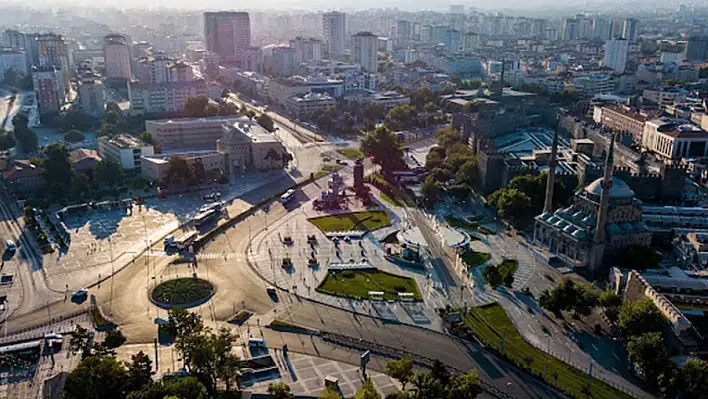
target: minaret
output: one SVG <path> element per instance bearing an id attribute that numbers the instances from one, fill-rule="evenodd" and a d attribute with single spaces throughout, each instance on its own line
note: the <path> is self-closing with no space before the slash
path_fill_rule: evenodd
<path id="1" fill-rule="evenodd" d="M 553 212 L 553 200 L 555 180 L 556 160 L 557 156 L 558 136 L 558 132 L 559 128 L 557 125 L 554 133 L 550 157 L 549 162 L 549 168 L 547 174 L 547 182 L 543 212 L 545 213 L 549 213 Z"/>
<path id="2" fill-rule="evenodd" d="M 600 269 L 603 261 L 605 245 L 605 227 L 607 220 L 608 209 L 610 194 L 610 190 L 612 186 L 613 164 L 615 136 L 613 133 L 611 140 L 605 163 L 605 169 L 603 179 L 601 185 L 601 189 L 600 202 L 597 217 L 597 222 L 591 250 L 589 267 L 593 273 Z"/>

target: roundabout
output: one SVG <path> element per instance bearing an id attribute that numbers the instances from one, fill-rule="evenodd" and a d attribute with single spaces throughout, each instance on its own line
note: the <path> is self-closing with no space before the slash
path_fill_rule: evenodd
<path id="1" fill-rule="evenodd" d="M 188 308 L 200 305 L 210 299 L 213 295 L 215 291 L 215 287 L 208 281 L 194 277 L 189 278 L 180 278 L 164 281 L 153 288 L 149 293 L 149 297 L 151 302 L 160 307 L 166 309 L 177 307 Z"/>

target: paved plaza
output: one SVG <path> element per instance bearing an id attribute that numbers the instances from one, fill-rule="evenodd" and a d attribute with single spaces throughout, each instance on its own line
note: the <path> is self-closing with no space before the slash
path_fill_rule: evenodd
<path id="1" fill-rule="evenodd" d="M 404 268 L 384 259 L 385 250 L 382 244 L 371 234 L 367 234 L 361 240 L 339 241 L 339 250 L 323 233 L 306 219 L 321 214 L 313 211 L 311 203 L 306 203 L 299 209 L 295 210 L 287 217 L 255 236 L 249 255 L 249 259 L 263 277 L 272 284 L 317 301 L 339 307 L 380 317 L 423 326 L 437 330 L 442 330 L 440 318 L 435 314 L 435 309 L 445 306 L 449 301 L 434 270 L 428 266 L 424 269 Z M 424 298 L 423 302 L 414 302 L 359 300 L 333 296 L 316 292 L 315 288 L 326 275 L 330 264 L 360 262 L 365 261 L 378 269 L 415 279 Z M 285 268 L 281 267 L 283 258 L 292 258 L 293 267 Z M 390 231 L 400 227 L 399 218 L 393 217 L 393 226 L 385 229 Z M 313 234 L 317 239 L 317 244 L 311 247 L 306 238 Z M 313 255 L 319 261 L 317 266 L 309 266 L 308 261 Z M 284 236 L 290 236 L 294 242 L 290 245 L 283 244 Z"/>
<path id="2" fill-rule="evenodd" d="M 206 191 L 171 196 L 165 199 L 149 198 L 144 205 L 134 205 L 130 208 L 120 208 L 93 211 L 89 213 L 69 216 L 64 221 L 72 238 L 68 249 L 43 256 L 43 267 L 49 287 L 56 291 L 72 290 L 89 285 L 100 277 L 104 277 L 130 263 L 147 248 L 148 243 L 153 244 L 161 241 L 164 237 L 188 222 L 205 202 L 202 198 Z M 284 171 L 250 173 L 243 181 L 237 180 L 227 186 L 219 187 L 223 201 L 227 201 L 227 205 L 225 215 L 234 216 L 247 208 L 250 205 L 234 198 L 266 185 L 287 175 Z"/>

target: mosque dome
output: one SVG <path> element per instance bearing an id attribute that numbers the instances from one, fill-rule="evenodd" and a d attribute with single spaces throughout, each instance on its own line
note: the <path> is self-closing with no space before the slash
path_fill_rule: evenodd
<path id="1" fill-rule="evenodd" d="M 623 199 L 632 198 L 634 195 L 634 193 L 628 185 L 622 180 L 616 177 L 612 177 L 612 185 L 610 189 L 610 198 L 617 199 Z M 601 196 L 602 188 L 602 182 L 603 178 L 599 178 L 594 181 L 585 187 L 585 192 L 597 196 Z"/>

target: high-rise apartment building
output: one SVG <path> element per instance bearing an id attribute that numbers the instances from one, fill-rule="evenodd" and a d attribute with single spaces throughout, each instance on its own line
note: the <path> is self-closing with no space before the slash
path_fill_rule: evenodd
<path id="1" fill-rule="evenodd" d="M 292 75 L 294 72 L 295 60 L 294 62 L 296 50 L 287 46 L 272 47 L 271 68 L 271 73 L 279 77 L 286 77 Z"/>
<path id="2" fill-rule="evenodd" d="M 616 72 L 621 73 L 625 71 L 629 46 L 629 41 L 625 39 L 614 39 L 606 41 L 605 47 L 604 65 L 612 69 Z"/>
<path id="3" fill-rule="evenodd" d="M 105 35 L 104 43 L 105 76 L 109 79 L 125 79 L 127 80 L 131 78 L 131 54 L 128 41 L 125 36 L 117 34 Z"/>
<path id="4" fill-rule="evenodd" d="M 323 34 L 325 42 L 325 48 L 329 58 L 337 58 L 344 55 L 345 47 L 345 37 L 346 33 L 345 18 L 345 14 L 340 12 L 328 12 L 323 14 L 322 18 L 323 30 Z"/>
<path id="5" fill-rule="evenodd" d="M 204 13 L 204 31 L 206 49 L 219 54 L 221 61 L 228 63 L 240 65 L 242 62 L 243 51 L 251 46 L 251 31 L 249 14 L 245 12 L 208 12 Z"/>
<path id="6" fill-rule="evenodd" d="M 12 70 L 17 73 L 28 74 L 28 64 L 25 51 L 21 49 L 0 49 L 0 79 L 2 79 L 7 71 Z"/>
<path id="7" fill-rule="evenodd" d="M 703 61 L 708 60 L 708 36 L 693 36 L 688 39 L 686 47 L 686 60 L 694 60 Z"/>
<path id="8" fill-rule="evenodd" d="M 598 17 L 593 19 L 593 38 L 605 40 L 609 40 L 612 35 L 612 21 L 607 19 Z"/>
<path id="9" fill-rule="evenodd" d="M 32 77 L 35 95 L 37 100 L 39 116 L 50 113 L 58 112 L 65 101 L 65 92 L 61 74 L 61 70 L 50 65 L 47 66 L 33 67 L 32 72 Z"/>
<path id="10" fill-rule="evenodd" d="M 166 69 L 167 71 L 167 82 L 190 82 L 195 80 L 193 68 L 192 66 L 182 61 L 180 61 L 169 64 Z"/>
<path id="11" fill-rule="evenodd" d="M 397 20 L 395 27 L 395 43 L 394 43 L 396 47 L 405 47 L 409 45 L 413 37 L 413 26 L 410 21 L 402 20 Z"/>
<path id="12" fill-rule="evenodd" d="M 367 72 L 374 73 L 378 72 L 378 37 L 370 32 L 358 32 L 352 36 L 352 46 L 351 53 L 354 63 L 358 64 Z"/>
<path id="13" fill-rule="evenodd" d="M 78 88 L 79 94 L 79 98 L 81 105 L 86 112 L 97 117 L 103 116 L 105 106 L 103 86 L 98 76 L 91 74 L 87 74 L 82 78 Z"/>
<path id="14" fill-rule="evenodd" d="M 562 22 L 561 29 L 561 39 L 565 41 L 574 40 L 579 39 L 580 35 L 580 23 L 578 19 L 572 18 L 564 18 Z"/>
<path id="15" fill-rule="evenodd" d="M 298 36 L 294 40 L 290 40 L 290 47 L 295 49 L 295 63 L 308 62 L 318 62 L 322 60 L 323 46 L 323 41 L 315 38 L 307 38 Z"/>
<path id="16" fill-rule="evenodd" d="M 625 19 L 623 23 L 622 38 L 634 42 L 638 40 L 639 34 L 639 19 L 630 18 L 629 19 Z"/>
<path id="17" fill-rule="evenodd" d="M 67 43 L 61 35 L 50 33 L 48 34 L 42 34 L 37 36 L 37 47 L 38 65 L 42 67 L 52 66 L 59 71 L 62 81 L 62 88 L 67 91 L 70 89 L 69 70 L 70 70 L 69 53 Z"/>

